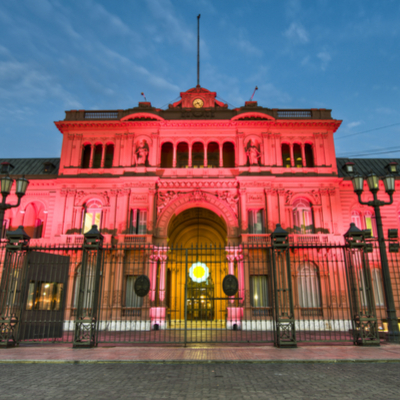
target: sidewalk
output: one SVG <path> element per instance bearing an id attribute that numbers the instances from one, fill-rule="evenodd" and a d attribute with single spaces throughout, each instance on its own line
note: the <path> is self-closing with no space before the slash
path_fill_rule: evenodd
<path id="1" fill-rule="evenodd" d="M 185 348 L 181 347 L 129 347 L 111 346 L 88 349 L 74 349 L 70 346 L 60 345 L 23 346 L 14 348 L 0 349 L 0 363 L 83 363 L 132 362 L 179 363 L 236 362 L 253 363 L 300 362 L 316 362 L 320 363 L 331 362 L 400 362 L 400 345 L 385 345 L 378 347 L 344 346 L 304 346 L 293 349 L 281 349 L 269 346 L 224 347 L 210 346 Z"/>

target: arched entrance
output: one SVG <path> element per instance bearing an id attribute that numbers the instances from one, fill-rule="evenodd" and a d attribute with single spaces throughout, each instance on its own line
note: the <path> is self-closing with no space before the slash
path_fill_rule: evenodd
<path id="1" fill-rule="evenodd" d="M 184 211 L 172 217 L 168 227 L 168 246 L 171 252 L 168 258 L 167 281 L 167 305 L 171 311 L 172 325 L 179 326 L 184 322 L 186 313 L 188 326 L 198 330 L 199 326 L 203 329 L 214 327 L 225 327 L 226 311 L 226 301 L 218 300 L 225 297 L 222 290 L 222 281 L 228 270 L 225 247 L 227 240 L 227 228 L 224 220 L 213 212 L 205 208 L 195 207 Z"/>

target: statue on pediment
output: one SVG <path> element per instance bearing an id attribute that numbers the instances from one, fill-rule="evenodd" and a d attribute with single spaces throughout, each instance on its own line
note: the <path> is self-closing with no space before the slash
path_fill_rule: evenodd
<path id="1" fill-rule="evenodd" d="M 252 139 L 248 142 L 247 147 L 246 154 L 248 158 L 248 161 L 250 166 L 255 165 L 259 165 L 259 161 L 258 161 L 261 156 L 261 154 L 259 150 L 257 145 L 253 139 Z"/>
<path id="2" fill-rule="evenodd" d="M 142 139 L 138 142 L 134 155 L 134 164 L 137 166 L 146 165 L 148 155 L 149 151 L 148 149 L 148 145 L 146 141 Z"/>

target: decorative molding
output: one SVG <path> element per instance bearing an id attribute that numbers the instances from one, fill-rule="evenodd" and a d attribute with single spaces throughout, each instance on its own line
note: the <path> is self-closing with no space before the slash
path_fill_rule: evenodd
<path id="1" fill-rule="evenodd" d="M 218 188 L 235 188 L 238 186 L 238 182 L 234 180 L 209 180 L 211 181 L 206 180 L 196 181 L 192 180 L 186 181 L 188 180 L 170 180 L 166 181 L 162 180 L 158 182 L 158 188 Z"/>

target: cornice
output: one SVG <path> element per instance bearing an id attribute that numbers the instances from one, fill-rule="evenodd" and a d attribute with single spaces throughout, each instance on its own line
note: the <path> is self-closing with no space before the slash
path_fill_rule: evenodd
<path id="1" fill-rule="evenodd" d="M 57 121 L 55 124 L 62 134 L 74 130 L 113 129 L 121 129 L 126 130 L 130 128 L 154 128 L 158 129 L 163 128 L 238 128 L 257 128 L 261 127 L 269 129 L 274 128 L 288 128 L 295 129 L 314 128 L 331 130 L 335 132 L 343 121 L 337 120 L 313 120 L 308 119 L 304 120 L 258 120 L 244 121 L 216 120 L 212 121 L 208 120 L 195 120 L 191 121 L 183 120 L 153 121 Z"/>

